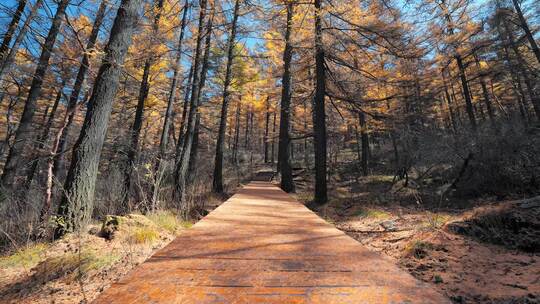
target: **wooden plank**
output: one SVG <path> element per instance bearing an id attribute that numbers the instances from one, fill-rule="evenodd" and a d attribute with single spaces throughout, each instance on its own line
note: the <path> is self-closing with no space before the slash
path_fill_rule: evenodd
<path id="1" fill-rule="evenodd" d="M 392 261 L 366 249 L 357 242 L 320 218 L 311 211 L 275 186 L 267 182 L 252 182 L 195 225 L 103 293 L 93 303 L 336 303 L 451 303 L 428 284 L 420 282 L 404 271 L 400 270 Z"/>

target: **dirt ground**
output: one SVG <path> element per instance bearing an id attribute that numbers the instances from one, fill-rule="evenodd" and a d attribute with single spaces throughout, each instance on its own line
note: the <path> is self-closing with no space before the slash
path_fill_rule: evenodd
<path id="1" fill-rule="evenodd" d="M 404 195 L 390 194 L 388 177 L 376 177 L 345 184 L 333 190 L 334 195 L 329 204 L 316 210 L 319 215 L 369 248 L 394 259 L 396 263 L 420 280 L 431 283 L 445 294 L 455 303 L 540 303 L 540 199 L 527 201 L 509 201 L 492 203 L 488 200 L 479 200 L 470 204 L 477 207 L 466 209 L 436 208 L 423 206 L 420 198 L 414 203 L 414 197 L 402 200 Z M 310 194 L 300 192 L 297 198 L 309 202 Z"/>
<path id="2" fill-rule="evenodd" d="M 98 235 L 101 228 L 98 224 L 90 225 L 88 232 L 77 235 L 70 235 L 63 239 L 50 244 L 34 244 L 9 257 L 0 258 L 0 265 L 2 269 L 0 276 L 0 303 L 90 303 L 96 296 L 110 285 L 128 273 L 131 269 L 144 261 L 156 251 L 169 243 L 176 235 L 189 227 L 189 223 L 174 222 L 174 218 L 170 215 L 163 215 L 156 216 L 156 221 L 151 220 L 144 216 L 135 214 L 123 217 L 120 227 L 115 233 L 113 240 L 108 240 Z"/>

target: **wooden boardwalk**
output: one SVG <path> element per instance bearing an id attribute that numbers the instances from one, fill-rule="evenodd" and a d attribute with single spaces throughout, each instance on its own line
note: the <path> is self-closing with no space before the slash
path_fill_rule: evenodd
<path id="1" fill-rule="evenodd" d="M 366 249 L 353 239 L 326 222 L 290 196 L 268 182 L 252 182 L 223 204 L 144 263 L 133 269 L 131 273 L 100 295 L 95 303 L 313 303 L 451 303 L 430 286 L 417 280 L 387 259 Z"/>

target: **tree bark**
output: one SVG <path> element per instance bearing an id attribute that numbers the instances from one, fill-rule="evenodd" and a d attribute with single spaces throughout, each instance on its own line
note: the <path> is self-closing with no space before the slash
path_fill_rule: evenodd
<path id="1" fill-rule="evenodd" d="M 80 135 L 74 147 L 70 168 L 66 180 L 58 210 L 57 227 L 55 233 L 56 238 L 62 236 L 67 232 L 81 228 L 90 219 L 93 209 L 94 194 L 99 162 L 114 99 L 118 86 L 120 76 L 128 48 L 132 42 L 132 38 L 137 21 L 142 2 L 141 0 L 122 0 L 115 18 L 108 43 L 105 49 L 105 56 L 100 67 L 88 106 L 87 112 Z"/>
<path id="2" fill-rule="evenodd" d="M 326 177 L 327 171 L 326 156 L 326 132 L 325 97 L 326 93 L 325 78 L 325 58 L 322 35 L 322 17 L 321 0 L 314 0 L 315 10 L 315 66 L 316 82 L 313 106 L 314 143 L 315 161 L 315 190 L 314 203 L 318 205 L 326 204 L 327 200 L 327 182 Z"/>
<path id="3" fill-rule="evenodd" d="M 87 72 L 90 66 L 88 51 L 94 48 L 96 43 L 100 28 L 104 19 L 108 1 L 106 0 L 102 0 L 97 12 L 89 39 L 83 54 L 83 57 L 79 66 L 76 78 L 67 106 L 63 128 L 61 128 L 60 138 L 57 147 L 58 150 L 54 151 L 53 175 L 57 177 L 59 173 L 63 168 L 65 159 L 64 154 L 66 151 L 67 141 L 75 115 L 77 111 L 77 106 L 82 88 L 85 81 Z"/>
<path id="4" fill-rule="evenodd" d="M 515 56 L 524 81 L 536 115 L 538 120 L 540 120 L 540 99 L 539 95 L 535 93 L 534 87 L 535 87 L 533 82 L 529 76 L 530 71 L 527 67 L 527 63 L 520 52 L 519 48 L 515 41 L 514 36 L 508 24 L 508 20 L 504 20 L 503 22 L 505 29 L 506 34 L 506 38 Z M 511 60 L 508 64 L 512 65 Z"/>
<path id="5" fill-rule="evenodd" d="M 268 95 L 266 101 L 265 123 L 265 127 L 263 140 L 264 158 L 264 162 L 265 164 L 269 162 L 269 142 L 268 144 L 269 138 L 269 132 L 270 112 L 270 98 Z"/>
<path id="6" fill-rule="evenodd" d="M 4 75 L 8 73 L 11 69 L 18 49 L 20 45 L 25 37 L 28 30 L 33 19 L 37 13 L 43 1 L 44 0 L 37 0 L 30 10 L 30 12 L 23 25 L 19 31 L 11 48 L 0 63 L 0 87 L 3 87 Z M 5 94 L 5 90 L 0 93 L 0 104 L 2 103 Z"/>
<path id="7" fill-rule="evenodd" d="M 2 64 L 4 60 L 7 55 L 10 44 L 14 34 L 19 24 L 22 14 L 23 13 L 27 3 L 27 0 L 19 0 L 17 7 L 14 13 L 10 23 L 8 26 L 7 30 L 4 35 L 2 43 L 0 46 L 0 64 Z"/>
<path id="8" fill-rule="evenodd" d="M 227 126 L 228 107 L 230 100 L 230 87 L 232 80 L 232 70 L 234 58 L 234 50 L 236 35 L 240 1 L 236 0 L 235 3 L 231 27 L 231 31 L 228 38 L 227 60 L 222 100 L 221 114 L 217 140 L 216 141 L 216 147 L 213 176 L 212 191 L 216 193 L 223 193 L 224 189 L 223 182 L 223 161 L 225 133 Z"/>
<path id="9" fill-rule="evenodd" d="M 483 75 L 479 75 L 480 79 L 479 79 L 483 95 L 484 101 L 485 102 L 489 118 L 492 125 L 496 124 L 495 123 L 495 117 L 492 104 L 487 87 L 485 80 L 485 76 Z M 481 67 L 480 62 L 476 54 L 473 54 L 473 55 L 477 69 L 481 72 Z"/>
<path id="10" fill-rule="evenodd" d="M 183 9 L 183 13 L 181 21 L 180 30 L 178 41 L 177 50 L 173 72 L 173 76 L 169 93 L 168 101 L 166 110 L 165 115 L 163 127 L 160 140 L 160 150 L 158 160 L 158 167 L 165 155 L 166 149 L 168 144 L 169 134 L 170 129 L 174 103 L 176 98 L 176 92 L 180 75 L 181 64 L 182 50 L 183 39 L 184 35 L 189 5 L 188 0 L 186 0 Z"/>
<path id="11" fill-rule="evenodd" d="M 38 167 L 39 161 L 44 148 L 52 126 L 58 106 L 63 94 L 63 90 L 65 85 L 65 80 L 58 91 L 47 120 L 43 127 L 43 129 L 41 133 L 37 139 L 33 148 L 34 154 L 34 158 L 27 174 L 27 177 L 24 186 L 25 190 L 29 189 L 31 185 Z"/>
<path id="12" fill-rule="evenodd" d="M 360 128 L 361 150 L 361 164 L 363 175 L 366 176 L 368 175 L 368 168 L 370 151 L 369 150 L 369 139 L 367 131 L 367 124 L 366 117 L 365 113 L 360 111 L 359 113 L 358 111 L 358 119 Z"/>
<path id="13" fill-rule="evenodd" d="M 526 37 L 530 44 L 534 54 L 539 63 L 540 63 L 540 49 L 537 44 L 535 39 L 532 34 L 527 22 L 524 16 L 518 1 L 516 0 L 512 0 L 513 4 L 518 16 L 520 23 L 521 27 L 524 31 Z"/>
<path id="14" fill-rule="evenodd" d="M 124 184 L 122 204 L 121 208 L 123 212 L 129 212 L 131 209 L 129 202 L 131 183 L 131 175 L 136 162 L 139 146 L 140 134 L 144 118 L 144 113 L 146 101 L 149 93 L 150 85 L 149 80 L 150 74 L 150 70 L 156 59 L 154 56 L 150 56 L 145 59 L 143 74 L 140 86 L 135 117 L 130 133 L 130 141 L 127 148 L 127 159 L 124 170 Z M 160 20 L 164 3 L 164 0 L 157 0 L 156 7 L 157 12 L 154 18 L 152 29 L 152 40 L 158 33 Z"/>
<path id="15" fill-rule="evenodd" d="M 189 164 L 189 156 L 191 152 L 194 135 L 196 115 L 198 108 L 199 95 L 200 91 L 199 88 L 202 70 L 201 65 L 202 45 L 204 34 L 204 22 L 206 14 L 206 0 L 200 0 L 200 11 L 198 25 L 198 31 L 194 58 L 193 77 L 189 111 L 186 126 L 186 133 L 181 147 L 177 144 L 177 159 L 174 174 L 175 186 L 173 192 L 173 197 L 176 202 L 181 203 L 185 203 L 185 190 L 187 178 L 187 172 Z M 185 217 L 189 211 L 190 206 L 186 204 L 181 204 L 182 207 Z"/>
<path id="16" fill-rule="evenodd" d="M 287 1 L 287 14 L 285 36 L 285 46 L 283 54 L 283 65 L 282 86 L 282 90 L 280 108 L 280 118 L 279 141 L 278 153 L 279 171 L 281 175 L 281 187 L 284 192 L 294 192 L 294 183 L 292 174 L 291 157 L 291 141 L 290 137 L 291 127 L 291 118 L 292 76 L 290 71 L 293 53 L 291 42 L 292 21 L 294 13 L 294 9 L 292 1 Z"/>
<path id="17" fill-rule="evenodd" d="M 62 23 L 64 18 L 65 12 L 70 0 L 62 0 L 58 5 L 57 9 L 47 36 L 43 45 L 40 57 L 33 77 L 32 82 L 25 105 L 15 136 L 14 143 L 11 147 L 5 165 L 0 184 L 7 188 L 13 187 L 17 173 L 17 169 L 21 167 L 21 162 L 25 156 L 24 153 L 29 140 L 32 127 L 32 121 L 38 106 L 37 102 L 40 95 L 42 86 L 49 64 L 49 60 L 52 54 L 54 45 Z"/>

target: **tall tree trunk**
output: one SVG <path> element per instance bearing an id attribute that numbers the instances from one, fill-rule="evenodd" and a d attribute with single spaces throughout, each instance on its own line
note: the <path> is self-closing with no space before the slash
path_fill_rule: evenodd
<path id="1" fill-rule="evenodd" d="M 179 129 L 178 140 L 176 144 L 181 148 L 183 144 L 184 132 L 185 128 L 185 124 L 189 107 L 190 95 L 193 78 L 193 64 L 192 64 L 189 71 L 186 84 L 184 88 L 184 98 L 183 102 L 181 119 Z"/>
<path id="2" fill-rule="evenodd" d="M 70 0 L 62 0 L 58 5 L 57 9 L 47 36 L 43 45 L 41 54 L 33 77 L 32 82 L 25 105 L 15 136 L 14 143 L 11 147 L 5 165 L 0 184 L 6 187 L 13 187 L 17 173 L 17 169 L 21 167 L 21 163 L 25 156 L 24 152 L 28 142 L 31 137 L 32 124 L 32 120 L 37 109 L 37 103 L 45 76 L 49 65 L 49 60 L 51 56 L 56 39 L 63 21 L 65 12 Z"/>
<path id="3" fill-rule="evenodd" d="M 495 117 L 492 104 L 487 87 L 485 80 L 485 76 L 484 75 L 480 75 L 480 83 L 483 95 L 484 101 L 485 102 L 489 118 L 492 125 L 496 124 L 495 123 Z M 476 54 L 473 54 L 477 69 L 482 73 L 481 71 L 481 67 L 480 62 Z"/>
<path id="4" fill-rule="evenodd" d="M 477 124 L 474 112 L 470 90 L 468 84 L 465 67 L 463 63 L 463 59 L 459 53 L 458 46 L 455 46 L 455 53 L 454 57 L 456 61 L 458 67 L 461 84 L 466 107 L 466 111 L 468 115 L 472 130 L 476 133 Z M 443 13 L 447 23 L 446 25 L 448 29 L 449 36 L 454 36 L 454 24 L 451 16 L 447 6 L 444 0 L 439 4 Z"/>
<path id="5" fill-rule="evenodd" d="M 251 114 L 252 113 L 252 109 L 251 105 L 248 105 L 246 111 L 245 121 L 244 138 L 244 149 L 246 152 L 249 148 L 249 143 L 248 139 L 249 137 L 250 127 L 249 123 Z"/>
<path id="6" fill-rule="evenodd" d="M 58 91 L 47 120 L 43 127 L 41 134 L 38 137 L 33 148 L 34 154 L 34 158 L 27 174 L 27 177 L 24 186 L 25 189 L 29 189 L 31 185 L 38 167 L 39 159 L 42 155 L 43 150 L 51 129 L 55 116 L 60 100 L 62 99 L 63 91 L 65 84 L 65 79 Z"/>
<path id="7" fill-rule="evenodd" d="M 441 74 L 443 80 L 444 92 L 446 99 L 447 106 L 449 110 L 452 127 L 454 133 L 458 132 L 457 131 L 457 124 L 455 114 L 451 104 L 451 98 L 448 89 L 446 79 L 444 73 L 444 69 Z"/>
<path id="8" fill-rule="evenodd" d="M 127 148 L 127 161 L 124 168 L 124 187 L 122 195 L 123 195 L 121 208 L 123 212 L 132 211 L 129 202 L 131 183 L 131 175 L 136 162 L 139 145 L 140 133 L 144 118 L 144 112 L 146 100 L 148 96 L 150 87 L 149 79 L 150 75 L 150 70 L 156 59 L 154 56 L 148 56 L 145 61 L 142 80 L 141 80 L 135 117 L 130 133 L 130 141 Z M 157 4 L 155 1 L 156 11 L 153 23 L 151 39 L 158 35 L 159 23 L 161 16 L 164 3 L 164 0 L 157 0 Z"/>
<path id="9" fill-rule="evenodd" d="M 236 164 L 238 161 L 239 138 L 240 136 L 240 126 L 241 106 L 241 100 L 239 100 L 237 104 L 237 106 L 235 118 L 235 135 L 233 145 L 232 161 Z"/>
<path id="10" fill-rule="evenodd" d="M 327 203 L 327 182 L 326 177 L 327 171 L 326 156 L 326 132 L 325 97 L 326 93 L 325 78 L 325 58 L 322 35 L 322 17 L 321 0 L 314 0 L 315 10 L 315 65 L 316 83 L 314 100 L 313 105 L 314 144 L 315 160 L 315 193 L 314 200 L 315 204 L 321 205 Z"/>
<path id="11" fill-rule="evenodd" d="M 169 90 L 169 94 L 167 106 L 165 114 L 164 123 L 161 135 L 160 142 L 160 148 L 158 160 L 158 166 L 165 154 L 168 142 L 173 110 L 173 106 L 176 98 L 176 94 L 178 83 L 180 76 L 182 49 L 183 40 L 187 18 L 187 14 L 189 6 L 188 0 L 186 0 L 183 9 L 183 13 L 181 21 L 180 30 L 177 47 L 177 52 L 173 72 L 173 76 L 170 89 Z"/>
<path id="12" fill-rule="evenodd" d="M 277 111 L 274 111 L 273 114 L 273 119 L 272 126 L 273 124 L 272 130 L 271 149 L 271 160 L 272 166 L 275 162 L 275 143 L 276 125 L 276 121 Z"/>
<path id="13" fill-rule="evenodd" d="M 291 157 L 291 141 L 290 137 L 291 127 L 291 118 L 292 76 L 290 71 L 293 53 L 291 42 L 291 37 L 292 21 L 294 13 L 294 9 L 292 1 L 287 1 L 287 13 L 285 37 L 285 46 L 283 54 L 282 96 L 281 94 L 280 113 L 279 146 L 278 153 L 279 171 L 281 175 L 281 187 L 284 192 L 294 192 L 294 183 L 292 174 Z"/>
<path id="14" fill-rule="evenodd" d="M 224 189 L 223 182 L 223 161 L 225 133 L 227 127 L 228 105 L 230 101 L 230 87 L 232 80 L 232 70 L 234 58 L 234 50 L 236 35 L 240 1 L 236 0 L 234 8 L 233 18 L 231 26 L 231 31 L 228 38 L 227 60 L 223 92 L 220 122 L 216 144 L 216 148 L 214 166 L 213 176 L 212 191 L 216 193 L 223 193 Z"/>
<path id="15" fill-rule="evenodd" d="M 90 219 L 93 209 L 94 194 L 99 162 L 114 99 L 118 86 L 120 76 L 128 48 L 132 42 L 132 38 L 137 21 L 142 2 L 141 0 L 122 0 L 120 5 L 111 30 L 109 41 L 105 49 L 105 55 L 97 76 L 89 103 L 86 115 L 79 138 L 74 146 L 71 164 L 66 180 L 58 211 L 58 224 L 54 236 L 59 237 L 66 233 L 80 228 Z"/>
<path id="16" fill-rule="evenodd" d="M 86 74 L 89 68 L 90 63 L 88 53 L 88 51 L 94 48 L 96 43 L 100 28 L 104 19 L 108 1 L 106 0 L 102 0 L 96 15 L 90 36 L 78 70 L 76 78 L 68 103 L 65 115 L 63 127 L 61 129 L 61 133 L 59 133 L 60 138 L 57 146 L 58 150 L 54 151 L 53 175 L 57 176 L 64 166 L 64 154 L 66 151 L 67 141 L 75 115 L 77 111 L 77 106 L 82 88 L 86 78 Z"/>
<path id="17" fill-rule="evenodd" d="M 18 26 L 23 12 L 26 6 L 27 0 L 19 0 L 17 7 L 9 24 L 7 30 L 4 35 L 4 37 L 0 46 L 0 64 L 2 63 L 7 55 L 10 44 L 14 34 Z"/>
<path id="18" fill-rule="evenodd" d="M 506 34 L 506 38 L 516 58 L 520 71 L 522 72 L 522 76 L 530 98 L 536 115 L 540 121 L 540 99 L 539 95 L 535 92 L 534 88 L 534 84 L 529 75 L 533 73 L 527 68 L 527 64 L 525 60 L 520 52 L 519 48 L 515 41 L 514 36 L 508 24 L 509 20 L 504 20 L 503 22 L 505 29 Z M 509 61 L 509 64 L 512 65 L 512 62 Z"/>
<path id="19" fill-rule="evenodd" d="M 180 76 L 182 52 L 183 39 L 185 31 L 188 10 L 189 8 L 189 0 L 186 0 L 183 8 L 177 47 L 177 51 L 173 71 L 173 76 L 168 98 L 167 107 L 165 113 L 164 121 L 160 139 L 159 153 L 155 167 L 155 179 L 152 188 L 152 205 L 155 206 L 158 198 L 158 192 L 160 188 L 158 176 L 161 172 L 169 140 L 169 133 L 173 136 L 173 141 L 176 141 L 175 138 L 173 122 L 174 118 L 174 103 L 176 98 L 178 83 Z"/>
<path id="20" fill-rule="evenodd" d="M 192 184 L 194 182 L 197 170 L 197 166 L 196 164 L 198 157 L 198 153 L 200 126 L 200 121 L 201 117 L 200 113 L 196 113 L 196 118 L 194 134 L 191 152 L 189 158 L 190 158 L 188 168 L 188 175 L 187 182 L 188 184 Z"/>
<path id="21" fill-rule="evenodd" d="M 263 140 L 264 158 L 264 162 L 265 164 L 269 162 L 269 132 L 270 112 L 270 98 L 268 95 L 266 101 L 265 123 L 265 127 Z"/>
<path id="22" fill-rule="evenodd" d="M 205 44 L 201 76 L 199 87 L 198 100 L 198 105 L 202 104 L 202 96 L 203 90 L 205 86 L 209 64 L 209 58 L 211 50 L 211 41 L 213 26 L 213 22 L 215 14 L 215 10 L 214 3 L 210 2 L 211 10 L 211 15 L 208 19 L 205 31 Z M 201 115 L 199 111 L 197 111 L 195 125 L 193 141 L 189 159 L 187 183 L 191 185 L 194 181 L 197 170 L 196 163 L 198 159 L 199 139 L 200 125 Z"/>
<path id="23" fill-rule="evenodd" d="M 540 50 L 532 33 L 524 16 L 520 6 L 518 0 L 512 0 L 513 4 L 518 16 L 520 23 L 521 27 L 524 31 L 526 37 L 530 44 L 534 54 L 539 63 L 540 63 Z"/>
<path id="24" fill-rule="evenodd" d="M 303 153 L 304 155 L 304 165 L 307 170 L 309 167 L 308 140 L 307 135 L 304 139 Z M 303 130 L 304 132 L 308 132 L 308 121 L 307 112 L 308 114 L 307 102 L 305 99 L 303 102 L 304 111 L 303 124 L 304 129 Z"/>
<path id="25" fill-rule="evenodd" d="M 359 113 L 358 111 L 358 119 L 360 128 L 361 150 L 361 164 L 363 175 L 366 176 L 368 175 L 368 168 L 370 151 L 369 150 L 369 139 L 367 131 L 367 123 L 365 113 L 360 111 Z"/>
<path id="26" fill-rule="evenodd" d="M 476 131 L 477 127 L 477 124 L 475 116 L 470 92 L 467 78 L 464 65 L 461 57 L 458 53 L 455 57 L 459 72 L 459 75 L 461 82 L 462 89 L 466 107 L 466 111 L 473 131 Z"/>
<path id="27" fill-rule="evenodd" d="M 181 203 L 185 203 L 185 190 L 187 178 L 187 172 L 189 164 L 189 156 L 191 152 L 194 135 L 196 115 L 198 108 L 199 95 L 200 91 L 199 88 L 202 70 L 201 64 L 202 46 L 204 35 L 204 24 L 206 13 L 207 0 L 200 0 L 200 11 L 198 25 L 198 31 L 194 58 L 193 77 L 189 111 L 186 124 L 186 133 L 181 147 L 177 146 L 177 159 L 175 167 L 174 176 L 175 186 L 173 192 L 173 197 L 176 202 Z M 185 216 L 191 207 L 184 204 L 182 204 L 184 214 Z"/>
<path id="28" fill-rule="evenodd" d="M 3 87 L 4 75 L 8 73 L 11 69 L 13 65 L 16 54 L 20 45 L 25 37 L 28 30 L 33 19 L 38 12 L 43 0 L 37 0 L 30 10 L 30 12 L 23 25 L 19 31 L 11 48 L 0 61 L 0 87 Z M 0 93 L 0 105 L 4 98 L 5 90 Z"/>

